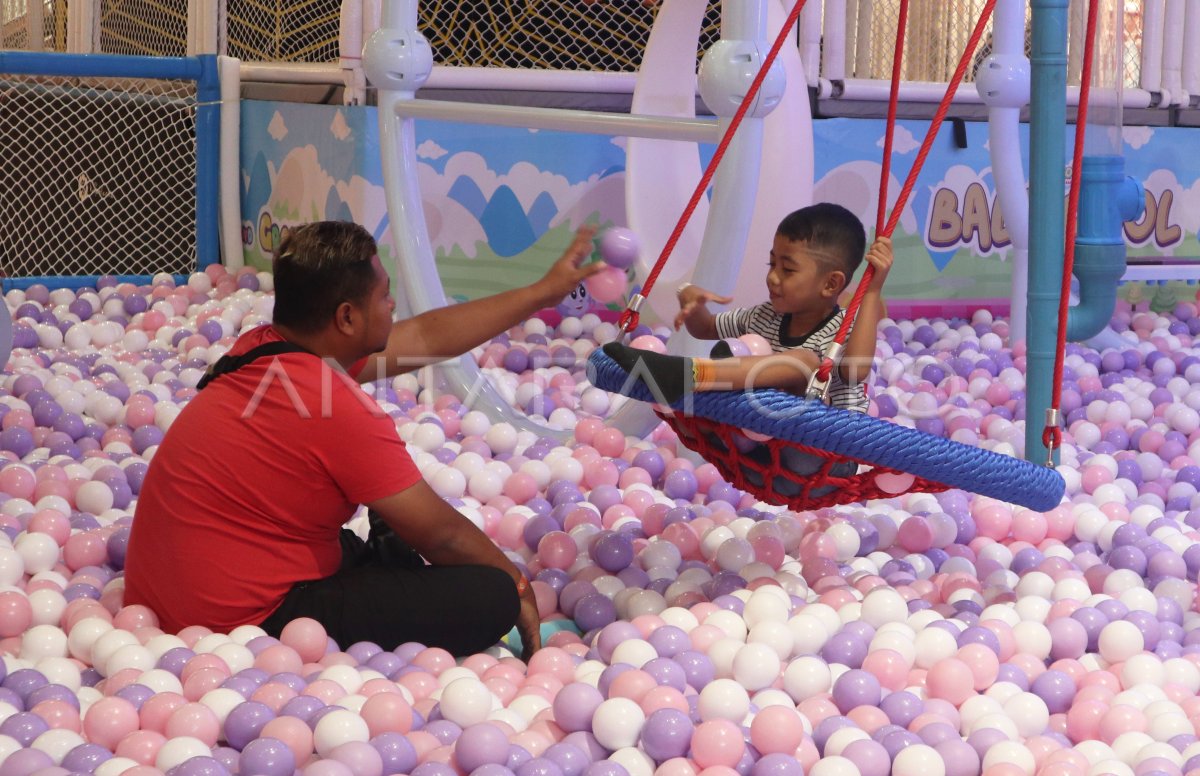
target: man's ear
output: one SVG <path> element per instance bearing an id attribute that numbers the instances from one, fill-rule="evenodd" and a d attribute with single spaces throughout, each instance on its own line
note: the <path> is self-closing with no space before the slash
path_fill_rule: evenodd
<path id="1" fill-rule="evenodd" d="M 350 334 L 357 325 L 357 310 L 350 302 L 344 301 L 339 304 L 335 310 L 334 322 L 339 332 L 346 334 Z"/>

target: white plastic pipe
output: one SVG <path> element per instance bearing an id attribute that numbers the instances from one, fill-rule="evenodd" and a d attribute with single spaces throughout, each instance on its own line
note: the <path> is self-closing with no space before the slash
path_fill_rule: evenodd
<path id="1" fill-rule="evenodd" d="M 225 53 L 218 27 L 219 23 L 218 2 L 214 0 L 194 0 L 188 4 L 186 52 L 188 56 L 207 54 Z"/>
<path id="2" fill-rule="evenodd" d="M 419 118 L 514 127 L 522 127 L 593 134 L 713 143 L 720 138 L 717 122 L 710 120 L 619 114 L 602 112 L 456 102 L 448 101 L 412 99 L 398 102 L 395 107 L 398 116 L 405 118 Z"/>
<path id="3" fill-rule="evenodd" d="M 1185 0 L 1166 0 L 1164 19 L 1163 54 L 1162 59 L 1162 84 L 1163 90 L 1170 93 L 1171 104 L 1186 104 L 1187 96 L 1184 92 L 1182 72 L 1185 24 Z"/>
<path id="4" fill-rule="evenodd" d="M 1011 242 L 1012 287 L 1010 299 L 1010 341 L 1014 342 L 1025 339 L 1028 283 L 1029 219 L 1029 197 L 1024 172 L 1019 131 L 1021 107 L 1016 102 L 1027 102 L 1029 84 L 1012 85 L 1016 93 L 1024 95 L 1010 101 L 1008 105 L 988 107 L 989 152 L 994 184 Z M 1025 59 L 1025 0 L 999 0 L 995 7 L 993 21 L 993 54 L 998 58 Z"/>
<path id="5" fill-rule="evenodd" d="M 424 88 L 457 89 L 596 92 L 632 94 L 636 84 L 637 74 L 621 72 L 560 71 L 529 69 L 441 66 L 435 66 Z"/>
<path id="6" fill-rule="evenodd" d="M 820 76 L 831 81 L 840 81 L 846 78 L 846 31 L 847 15 L 846 0 L 826 0 L 824 11 L 822 59 Z"/>
<path id="7" fill-rule="evenodd" d="M 871 35 L 873 18 L 875 13 L 875 0 L 859 0 L 857 16 L 857 27 L 854 63 L 853 75 L 861 77 L 870 71 L 871 61 L 872 36 Z"/>
<path id="8" fill-rule="evenodd" d="M 44 9 L 43 0 L 26 0 L 27 47 L 28 51 L 43 51 L 45 47 L 45 41 L 46 33 L 44 21 Z"/>
<path id="9" fill-rule="evenodd" d="M 73 3 L 68 14 L 67 27 L 68 31 L 67 44 L 67 53 L 80 54 L 88 54 L 96 52 L 96 32 L 95 15 L 97 3 L 86 1 Z"/>
<path id="10" fill-rule="evenodd" d="M 1164 0 L 1144 0 L 1142 20 L 1143 24 L 1142 35 L 1141 70 L 1139 86 L 1149 92 L 1161 92 L 1164 88 L 1162 81 L 1162 75 L 1164 40 L 1165 6 Z"/>
<path id="11" fill-rule="evenodd" d="M 809 87 L 816 86 L 820 77 L 821 58 L 820 53 L 822 29 L 822 9 L 820 0 L 808 0 L 801 11 L 798 21 L 798 44 L 804 71 L 806 75 Z"/>
<path id="12" fill-rule="evenodd" d="M 1184 37 L 1182 61 L 1182 84 L 1183 88 L 1193 100 L 1200 95 L 1200 6 L 1191 3 L 1185 10 L 1184 29 Z"/>
<path id="13" fill-rule="evenodd" d="M 889 95 L 889 82 L 880 80 L 848 79 L 844 85 L 844 91 L 836 99 L 886 102 Z M 901 82 L 899 93 L 901 102 L 920 103 L 938 103 L 945 93 L 946 84 L 919 82 Z M 1151 94 L 1143 89 L 1123 89 L 1123 106 L 1127 108 L 1145 108 L 1150 106 Z M 982 100 L 974 90 L 959 88 L 953 100 L 953 104 L 982 104 Z M 1067 105 L 1078 105 L 1079 87 L 1068 87 L 1067 92 Z M 829 92 L 821 92 L 818 97 L 824 99 L 833 97 Z M 1098 98 L 1093 94 L 1093 100 Z"/>
<path id="14" fill-rule="evenodd" d="M 240 76 L 242 81 L 300 84 L 319 84 L 338 85 L 344 82 L 342 71 L 338 63 L 279 63 L 242 61 L 240 65 Z"/>
<path id="15" fill-rule="evenodd" d="M 244 250 L 241 234 L 240 135 L 240 62 L 235 58 L 223 56 L 217 58 L 221 97 L 219 157 L 219 222 L 221 255 L 224 266 L 232 271 L 244 267 Z"/>

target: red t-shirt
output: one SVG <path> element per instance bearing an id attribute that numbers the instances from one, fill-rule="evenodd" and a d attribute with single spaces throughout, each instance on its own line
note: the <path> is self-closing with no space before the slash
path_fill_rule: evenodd
<path id="1" fill-rule="evenodd" d="M 139 496 L 127 553 L 125 603 L 151 606 L 167 633 L 195 623 L 223 632 L 243 624 L 257 624 L 275 610 L 294 583 L 330 576 L 340 567 L 338 531 L 360 505 L 397 493 L 415 484 L 421 476 L 397 434 L 393 420 L 343 372 L 308 353 L 289 353 L 261 359 L 212 381 L 177 417 L 152 461 Z M 271 326 L 263 326 L 242 334 L 230 352 L 235 355 L 281 338 Z"/>

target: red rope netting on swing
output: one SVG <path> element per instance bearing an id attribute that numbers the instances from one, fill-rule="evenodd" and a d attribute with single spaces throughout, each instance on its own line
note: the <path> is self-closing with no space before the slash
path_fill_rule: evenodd
<path id="1" fill-rule="evenodd" d="M 857 473 L 858 465 L 865 462 L 790 441 L 745 434 L 741 428 L 694 415 L 659 412 L 686 444 L 716 466 L 730 483 L 770 503 L 786 505 L 794 509 L 808 509 L 894 496 L 911 491 L 936 492 L 948 489 L 947 485 L 873 463 L 869 471 Z M 926 158 L 992 14 L 996 0 L 987 0 L 886 223 L 887 198 L 908 5 L 908 0 L 901 0 L 894 54 L 875 234 L 889 237 L 894 230 Z M 789 14 L 675 227 L 641 289 L 642 297 L 649 294 L 710 182 L 728 146 L 803 8 L 805 0 L 799 0 Z M 869 264 L 847 308 L 842 324 L 813 381 L 812 389 L 825 387 L 875 271 Z M 632 307 L 623 311 L 620 321 L 623 333 L 637 326 L 639 315 Z M 821 461 L 818 469 L 809 472 L 796 465 L 795 451 Z"/>

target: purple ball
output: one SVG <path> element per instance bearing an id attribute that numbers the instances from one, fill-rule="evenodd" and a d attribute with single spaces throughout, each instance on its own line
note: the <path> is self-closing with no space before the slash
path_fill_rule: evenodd
<path id="1" fill-rule="evenodd" d="M 88 773 L 92 773 L 99 764 L 115 756 L 102 746 L 92 743 L 85 743 L 77 746 L 67 752 L 62 761 L 61 765 L 69 771 Z"/>
<path id="2" fill-rule="evenodd" d="M 620 269 L 628 269 L 637 261 L 640 251 L 640 244 L 636 234 L 632 230 L 622 227 L 610 227 L 599 239 L 599 251 L 604 262 L 613 267 Z"/>
<path id="3" fill-rule="evenodd" d="M 641 748 L 656 762 L 661 763 L 672 758 L 685 756 L 689 750 L 695 727 L 688 715 L 676 709 L 664 708 L 655 711 L 648 716 L 641 730 Z"/>
<path id="4" fill-rule="evenodd" d="M 410 773 L 417 764 L 417 756 L 414 748 L 404 735 L 392 732 L 385 732 L 373 738 L 370 742 L 380 754 L 383 761 L 383 776 L 389 776 L 393 774 Z"/>
<path id="5" fill-rule="evenodd" d="M 469 726 L 459 735 L 455 744 L 455 756 L 459 765 L 468 773 L 485 764 L 503 764 L 507 762 L 509 747 L 508 738 L 500 728 L 493 724 L 485 722 Z"/>
<path id="6" fill-rule="evenodd" d="M 530 359 L 528 354 L 522 349 L 518 347 L 511 347 L 505 354 L 502 362 L 505 369 L 514 373 L 524 373 L 529 367 Z"/>
<path id="7" fill-rule="evenodd" d="M 673 499 L 683 499 L 689 501 L 695 497 L 698 486 L 695 476 L 691 471 L 684 469 L 678 469 L 665 476 L 662 487 L 664 495 Z"/>
<path id="8" fill-rule="evenodd" d="M 552 745 L 544 751 L 543 756 L 558 765 L 563 772 L 565 776 L 580 776 L 591 761 L 587 754 L 580 748 L 570 743 L 560 742 Z"/>
<path id="9" fill-rule="evenodd" d="M 248 743 L 242 751 L 239 760 L 239 770 L 243 773 L 253 773 L 265 776 L 291 776 L 296 767 L 295 757 L 291 749 L 282 741 L 272 738 L 258 738 Z"/>
<path id="10" fill-rule="evenodd" d="M 168 771 L 169 776 L 230 776 L 230 771 L 221 763 L 212 757 L 198 756 L 189 759 Z"/>
<path id="11" fill-rule="evenodd" d="M 249 742 L 257 738 L 263 727 L 277 716 L 267 705 L 253 701 L 248 701 L 233 708 L 227 717 L 224 726 L 225 738 L 229 745 L 239 750 L 243 750 Z"/>
<path id="12" fill-rule="evenodd" d="M 751 776 L 803 776 L 804 772 L 801 764 L 795 757 L 780 753 L 773 753 L 764 756 L 755 763 L 751 771 Z"/>
<path id="13" fill-rule="evenodd" d="M 589 547 L 589 554 L 597 566 L 611 573 L 616 573 L 628 567 L 633 560 L 634 553 L 632 539 L 625 534 L 612 532 L 603 532 L 594 538 Z"/>
<path id="14" fill-rule="evenodd" d="M 592 715 L 605 698 L 597 688 L 583 682 L 573 682 L 565 686 L 555 697 L 553 704 L 554 716 L 558 725 L 568 732 L 590 731 Z"/>
<path id="15" fill-rule="evenodd" d="M 833 687 L 832 698 L 841 713 L 845 714 L 860 706 L 878 706 L 881 700 L 882 690 L 879 680 L 869 672 L 858 669 L 852 669 L 839 676 Z"/>
<path id="16" fill-rule="evenodd" d="M 715 667 L 710 658 L 705 654 L 688 649 L 676 655 L 674 659 L 684 671 L 689 686 L 698 692 L 715 679 Z"/>

